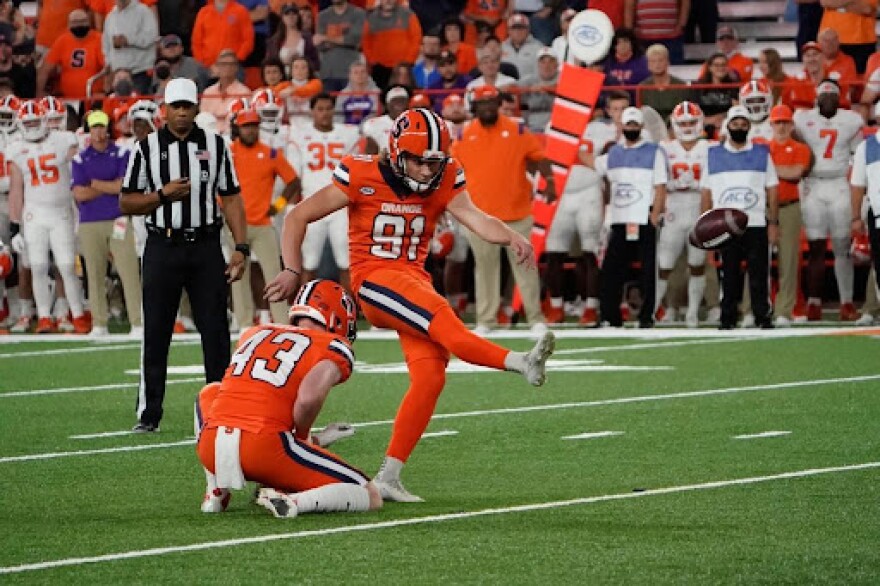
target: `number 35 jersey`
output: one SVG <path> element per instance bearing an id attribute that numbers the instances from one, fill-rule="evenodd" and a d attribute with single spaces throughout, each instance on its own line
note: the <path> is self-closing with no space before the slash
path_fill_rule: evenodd
<path id="1" fill-rule="evenodd" d="M 6 154 L 7 161 L 16 165 L 22 174 L 24 186 L 24 205 L 55 208 L 69 208 L 73 201 L 71 189 L 71 167 L 67 157 L 71 147 L 78 146 L 74 133 L 51 131 L 42 141 L 36 142 L 21 140 L 14 142 L 9 148 Z"/>
<path id="2" fill-rule="evenodd" d="M 357 292 L 361 283 L 374 270 L 392 268 L 396 270 L 413 272 L 430 279 L 423 267 L 426 259 L 430 242 L 437 222 L 451 200 L 466 189 L 464 172 L 457 160 L 450 158 L 438 187 L 433 191 L 425 195 L 411 193 L 390 167 L 375 156 L 356 155 L 345 157 L 333 173 L 333 183 L 348 196 L 350 266 L 353 288 Z"/>
<path id="3" fill-rule="evenodd" d="M 308 197 L 330 184 L 333 171 L 343 158 L 355 149 L 360 139 L 357 126 L 336 124 L 330 132 L 323 132 L 316 129 L 311 123 L 306 126 L 292 129 L 290 139 L 292 144 L 291 161 L 302 182 L 303 197 Z"/>

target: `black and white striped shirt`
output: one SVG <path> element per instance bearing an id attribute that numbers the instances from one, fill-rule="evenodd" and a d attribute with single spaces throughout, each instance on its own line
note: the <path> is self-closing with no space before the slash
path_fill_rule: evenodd
<path id="1" fill-rule="evenodd" d="M 221 221 L 221 213 L 216 196 L 231 196 L 240 193 L 240 188 L 228 146 L 222 136 L 195 126 L 184 140 L 180 140 L 165 127 L 137 142 L 129 162 L 122 189 L 123 193 L 154 193 L 171 181 L 185 177 L 190 177 L 191 191 L 189 198 L 158 207 L 146 217 L 147 227 L 182 229 L 210 226 Z"/>

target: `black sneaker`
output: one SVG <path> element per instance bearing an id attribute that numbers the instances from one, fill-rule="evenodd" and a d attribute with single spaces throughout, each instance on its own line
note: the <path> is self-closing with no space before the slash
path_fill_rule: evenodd
<path id="1" fill-rule="evenodd" d="M 135 433 L 159 433 L 159 427 L 155 425 L 141 422 L 139 422 L 131 429 Z"/>
<path id="2" fill-rule="evenodd" d="M 722 322 L 719 327 L 718 329 L 721 330 L 731 330 L 735 329 L 736 325 L 735 323 L 726 322 Z"/>
<path id="3" fill-rule="evenodd" d="M 758 322 L 758 324 L 759 328 L 764 330 L 775 329 L 775 326 L 773 322 L 770 318 L 765 318 L 765 319 Z"/>
<path id="4" fill-rule="evenodd" d="M 653 320 L 648 320 L 644 321 L 640 321 L 638 327 L 640 329 L 649 329 L 654 328 L 655 324 Z"/>

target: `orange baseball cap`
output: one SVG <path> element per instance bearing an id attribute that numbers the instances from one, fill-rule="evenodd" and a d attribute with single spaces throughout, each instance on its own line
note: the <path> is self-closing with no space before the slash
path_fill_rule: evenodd
<path id="1" fill-rule="evenodd" d="M 496 100 L 500 99 L 500 93 L 496 87 L 489 85 L 484 85 L 473 89 L 470 98 L 471 101 Z"/>
<path id="2" fill-rule="evenodd" d="M 445 108 L 450 106 L 454 104 L 463 104 L 464 101 L 461 95 L 457 94 L 451 94 L 444 98 L 442 103 L 442 107 Z"/>
<path id="3" fill-rule="evenodd" d="M 769 118 L 770 123 L 781 122 L 791 122 L 793 119 L 793 115 L 791 109 L 787 105 L 782 104 L 772 107 Z"/>
<path id="4" fill-rule="evenodd" d="M 236 114 L 235 119 L 235 124 L 239 126 L 249 124 L 260 124 L 260 119 L 259 114 L 255 110 L 249 109 L 243 109 Z"/>
<path id="5" fill-rule="evenodd" d="M 412 108 L 422 107 L 425 108 L 431 108 L 431 99 L 426 95 L 422 93 L 414 95 L 410 100 L 409 107 Z"/>
<path id="6" fill-rule="evenodd" d="M 821 47 L 817 42 L 813 41 L 808 42 L 803 44 L 801 48 L 801 54 L 805 53 L 810 50 L 815 50 L 821 52 Z"/>

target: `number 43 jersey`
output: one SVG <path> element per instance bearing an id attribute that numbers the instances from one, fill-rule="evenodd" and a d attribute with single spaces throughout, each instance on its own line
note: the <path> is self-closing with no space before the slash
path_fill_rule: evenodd
<path id="1" fill-rule="evenodd" d="M 69 208 L 73 201 L 71 189 L 71 167 L 67 157 L 72 147 L 77 146 L 76 136 L 70 132 L 51 131 L 43 140 L 36 142 L 20 140 L 10 145 L 6 155 L 7 161 L 15 164 L 22 174 L 24 186 L 24 206 L 35 206 L 53 208 Z"/>
<path id="2" fill-rule="evenodd" d="M 291 162 L 302 181 L 303 197 L 308 197 L 330 184 L 333 171 L 342 159 L 354 150 L 360 139 L 358 128 L 352 125 L 335 124 L 332 130 L 326 132 L 318 130 L 310 123 L 302 127 L 292 127 L 290 135 L 291 149 Z"/>
<path id="3" fill-rule="evenodd" d="M 353 288 L 356 292 L 361 282 L 377 269 L 391 269 L 416 273 L 427 279 L 431 278 L 423 268 L 437 221 L 451 200 L 465 190 L 465 174 L 457 160 L 450 158 L 437 188 L 426 194 L 411 193 L 387 163 L 381 163 L 378 156 L 354 155 L 343 159 L 334 172 L 332 182 L 348 196 L 350 266 Z"/>

